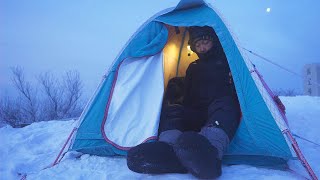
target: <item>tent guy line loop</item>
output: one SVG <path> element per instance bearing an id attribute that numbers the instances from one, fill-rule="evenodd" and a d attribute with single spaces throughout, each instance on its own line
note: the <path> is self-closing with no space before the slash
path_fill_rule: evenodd
<path id="1" fill-rule="evenodd" d="M 253 51 L 243 47 L 240 47 L 244 50 L 255 56 L 260 58 L 260 59 L 264 60 L 269 63 L 273 65 L 278 67 L 279 68 L 288 72 L 297 76 L 302 79 L 304 79 L 304 77 L 302 75 L 290 70 L 290 69 L 287 68 L 278 64 L 271 60 L 261 55 L 260 55 Z M 308 80 L 312 83 L 318 85 L 316 86 L 320 86 L 320 84 L 314 81 Z"/>

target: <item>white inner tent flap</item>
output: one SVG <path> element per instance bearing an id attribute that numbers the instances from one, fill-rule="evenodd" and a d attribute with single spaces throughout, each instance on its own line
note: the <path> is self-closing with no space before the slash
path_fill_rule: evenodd
<path id="1" fill-rule="evenodd" d="M 126 147 L 136 146 L 149 138 L 157 135 L 162 103 L 163 93 L 164 93 L 163 66 L 163 57 L 162 53 L 158 53 L 157 55 L 139 58 L 129 58 L 123 61 L 118 70 L 118 73 L 113 92 L 109 106 L 108 115 L 104 127 L 105 137 L 117 146 Z"/>

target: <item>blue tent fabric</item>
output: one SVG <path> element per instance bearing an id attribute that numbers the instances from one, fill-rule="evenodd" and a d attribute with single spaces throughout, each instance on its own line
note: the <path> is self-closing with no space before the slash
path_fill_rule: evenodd
<path id="1" fill-rule="evenodd" d="M 195 7 L 205 4 L 206 3 L 202 0 L 182 0 L 184 1 L 180 1 L 178 5 L 176 6 L 175 10 L 189 9 Z"/>
<path id="2" fill-rule="evenodd" d="M 175 26 L 211 26 L 215 30 L 227 57 L 234 81 L 242 112 L 242 120 L 234 139 L 231 143 L 224 159 L 224 163 L 229 164 L 238 164 L 242 163 L 256 165 L 262 165 L 273 166 L 281 164 L 285 164 L 287 160 L 292 159 L 292 154 L 284 137 L 262 96 L 252 77 L 252 69 L 247 65 L 229 31 L 219 16 L 211 8 L 199 1 L 188 0 L 194 3 L 192 7 L 198 2 L 199 6 L 191 8 L 182 3 L 174 10 L 161 16 L 157 17 L 143 28 L 129 43 L 112 67 L 87 111 L 83 120 L 79 128 L 71 150 L 76 150 L 81 152 L 103 156 L 110 155 L 125 155 L 127 151 L 118 149 L 105 141 L 101 134 L 101 125 L 104 115 L 104 111 L 109 97 L 116 71 L 120 63 L 128 57 L 140 57 L 153 55 L 161 51 L 167 42 L 168 36 L 168 32 L 164 24 Z"/>
<path id="3" fill-rule="evenodd" d="M 167 41 L 168 35 L 168 31 L 166 27 L 162 24 L 154 21 L 146 25 L 147 26 L 133 38 L 124 51 L 118 59 L 118 61 L 120 61 L 128 57 L 141 57 L 146 56 L 153 55 L 161 51 L 165 45 Z"/>
<path id="4" fill-rule="evenodd" d="M 168 35 L 168 31 L 162 23 L 156 22 L 150 22 L 145 28 L 134 37 L 119 57 L 115 62 L 109 73 L 106 78 L 103 82 L 101 87 L 98 93 L 89 108 L 90 109 L 86 114 L 79 128 L 73 145 L 72 150 L 80 151 L 85 153 L 98 155 L 103 156 L 120 154 L 121 155 L 125 155 L 127 151 L 120 150 L 109 144 L 105 141 L 101 133 L 101 126 L 105 111 L 105 110 L 112 86 L 112 83 L 115 77 L 115 73 L 120 63 L 125 59 L 129 57 L 141 57 L 155 54 L 162 50 L 165 45 L 167 41 Z"/>
<path id="5" fill-rule="evenodd" d="M 290 150 L 283 136 L 269 110 L 264 102 L 263 98 L 252 79 L 251 74 L 229 31 L 219 16 L 208 6 L 203 5 L 196 8 L 171 12 L 156 18 L 156 21 L 162 22 L 174 26 L 211 26 L 217 34 L 225 52 L 232 72 L 243 116 L 241 122 L 240 126 L 234 139 L 231 144 L 227 153 L 228 156 L 237 155 L 249 154 L 252 156 L 263 156 L 280 157 L 286 160 L 292 158 Z M 243 162 L 234 158 L 228 158 L 228 163 L 232 164 L 245 163 L 251 163 L 246 160 Z M 250 164 L 256 164 L 254 161 Z"/>

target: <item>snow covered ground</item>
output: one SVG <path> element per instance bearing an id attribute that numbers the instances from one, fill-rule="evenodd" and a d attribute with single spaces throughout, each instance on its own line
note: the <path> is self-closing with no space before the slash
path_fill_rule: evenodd
<path id="1" fill-rule="evenodd" d="M 102 157 L 86 155 L 76 158 L 77 153 L 68 153 L 59 165 L 46 169 L 42 170 L 52 163 L 60 150 L 70 132 L 76 124 L 74 120 L 68 121 L 55 121 L 35 123 L 23 128 L 14 128 L 7 126 L 0 128 L 0 179 L 8 180 L 15 179 L 20 179 L 19 173 L 28 173 L 27 179 L 43 179 L 47 178 L 54 179 L 150 179 L 195 179 L 192 175 L 188 174 L 145 175 L 132 172 L 126 167 L 126 161 L 124 157 Z M 320 97 L 297 96 L 299 97 L 281 97 L 281 99 L 286 106 L 287 110 L 287 116 L 293 133 L 320 144 Z M 297 179 L 303 179 L 301 175 L 308 177 L 298 161 L 290 161 L 289 167 L 298 173 L 261 168 L 245 165 L 223 166 L 223 174 L 219 179 Z M 320 147 L 313 144 L 297 138 L 300 147 L 318 177 L 320 176 Z"/>

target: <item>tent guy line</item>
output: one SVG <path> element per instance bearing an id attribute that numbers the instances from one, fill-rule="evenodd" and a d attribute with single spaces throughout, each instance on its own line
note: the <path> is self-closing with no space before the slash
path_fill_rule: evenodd
<path id="1" fill-rule="evenodd" d="M 283 66 L 278 64 L 271 60 L 253 51 L 243 47 L 241 47 L 241 48 L 255 56 L 258 57 L 263 60 L 283 70 L 285 70 L 285 71 L 297 76 L 302 79 L 304 79 L 304 77 L 300 74 L 293 71 Z M 320 84 L 314 81 L 310 80 L 310 82 L 316 84 L 318 86 L 320 86 Z"/>

